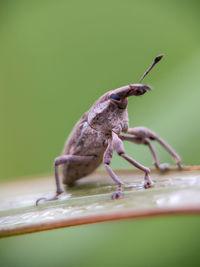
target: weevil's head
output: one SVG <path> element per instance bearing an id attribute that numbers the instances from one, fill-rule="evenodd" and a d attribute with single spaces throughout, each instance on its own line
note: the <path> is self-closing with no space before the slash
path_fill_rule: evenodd
<path id="1" fill-rule="evenodd" d="M 101 97 L 99 99 L 91 108 L 88 113 L 88 122 L 90 126 L 98 131 L 109 132 L 113 131 L 119 134 L 123 130 L 125 131 L 128 127 L 128 121 L 127 106 L 128 102 L 127 98 L 130 96 L 136 96 L 143 95 L 147 90 L 151 90 L 150 86 L 139 84 L 132 84 L 114 90 L 107 93 Z"/>
<path id="2" fill-rule="evenodd" d="M 89 125 L 98 131 L 105 131 L 109 132 L 113 131 L 119 134 L 121 130 L 126 130 L 128 126 L 128 117 L 126 108 L 128 103 L 127 98 L 131 96 L 139 96 L 145 94 L 149 90 L 151 90 L 151 87 L 138 83 L 140 84 L 131 84 L 114 90 L 109 92 L 100 98 L 91 108 L 88 113 L 88 121 Z M 141 82 L 151 70 L 163 57 L 163 54 L 156 57 L 151 65 L 143 75 L 139 82 Z"/>
<path id="3" fill-rule="evenodd" d="M 151 90 L 151 87 L 141 84 L 131 84 L 114 90 L 110 92 L 109 97 L 110 102 L 114 103 L 119 109 L 123 109 L 127 107 L 128 102 L 127 98 L 131 96 L 139 96 L 144 94 L 149 90 Z"/>

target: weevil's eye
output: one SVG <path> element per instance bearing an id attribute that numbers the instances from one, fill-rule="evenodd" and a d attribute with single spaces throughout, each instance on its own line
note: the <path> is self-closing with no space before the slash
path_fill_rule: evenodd
<path id="1" fill-rule="evenodd" d="M 111 94 L 110 96 L 110 100 L 111 99 L 115 100 L 120 101 L 120 97 L 119 96 L 115 94 Z"/>

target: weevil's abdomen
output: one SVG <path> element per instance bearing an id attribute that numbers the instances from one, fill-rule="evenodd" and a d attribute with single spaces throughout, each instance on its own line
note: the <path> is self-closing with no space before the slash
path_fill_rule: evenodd
<path id="1" fill-rule="evenodd" d="M 103 155 L 107 146 L 107 140 L 109 137 L 102 133 L 98 132 L 90 127 L 87 122 L 85 118 L 86 113 L 75 126 L 65 145 L 63 153 L 65 155 L 93 156 L 94 156 L 94 159 L 87 161 L 70 162 L 62 165 L 63 183 L 68 185 L 72 185 L 75 181 L 91 173 L 102 163 Z"/>
<path id="2" fill-rule="evenodd" d="M 77 162 L 69 163 L 62 165 L 63 183 L 64 184 L 71 186 L 79 179 L 80 179 L 88 175 L 94 171 L 102 162 L 102 157 L 98 157 L 100 158 L 96 158 L 87 162 Z"/>

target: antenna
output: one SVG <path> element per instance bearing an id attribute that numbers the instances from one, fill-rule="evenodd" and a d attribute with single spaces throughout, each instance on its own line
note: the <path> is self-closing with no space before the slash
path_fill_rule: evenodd
<path id="1" fill-rule="evenodd" d="M 143 75 L 141 79 L 139 81 L 140 84 L 141 82 L 145 77 L 157 63 L 161 60 L 164 55 L 160 55 L 158 56 L 154 59 L 154 60 L 152 64 L 148 69 Z"/>

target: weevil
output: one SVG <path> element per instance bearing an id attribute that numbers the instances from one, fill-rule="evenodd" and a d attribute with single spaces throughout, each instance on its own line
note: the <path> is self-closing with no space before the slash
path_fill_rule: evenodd
<path id="1" fill-rule="evenodd" d="M 157 63 L 162 59 L 163 55 L 156 57 L 152 64 L 143 75 L 138 84 L 131 84 L 109 91 L 99 98 L 94 104 L 80 119 L 76 124 L 65 144 L 62 155 L 56 158 L 54 163 L 54 167 L 56 187 L 56 194 L 51 198 L 39 198 L 36 202 L 37 206 L 40 200 L 49 201 L 56 200 L 63 191 L 60 184 L 58 168 L 61 165 L 62 173 L 62 183 L 70 186 L 74 184 L 77 180 L 86 176 L 93 172 L 102 162 L 107 172 L 117 186 L 116 192 L 112 193 L 112 199 L 118 199 L 122 197 L 124 184 L 117 176 L 110 166 L 114 150 L 121 157 L 129 162 L 137 168 L 144 172 L 144 181 L 143 185 L 145 189 L 151 187 L 153 183 L 150 177 L 150 169 L 144 166 L 126 154 L 122 141 L 129 141 L 138 144 L 142 144 L 148 146 L 152 154 L 154 160 L 154 164 L 157 169 L 163 170 L 168 168 L 168 164 L 160 164 L 155 150 L 151 141 L 157 141 L 173 158 L 179 169 L 182 168 L 181 158 L 174 149 L 155 133 L 146 127 L 141 127 L 129 128 L 129 122 L 127 110 L 128 101 L 128 97 L 142 95 L 151 90 L 151 86 L 140 84 L 144 78 Z"/>

